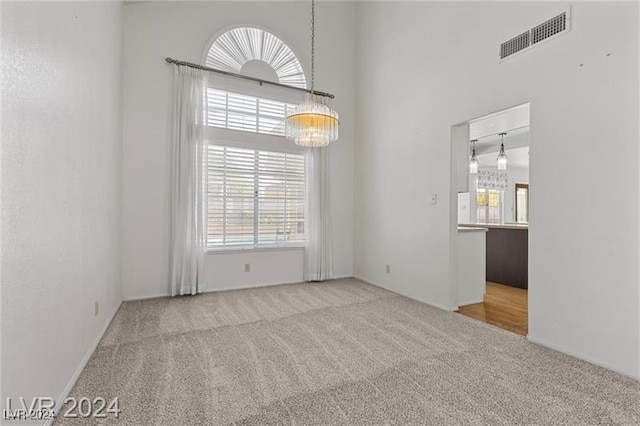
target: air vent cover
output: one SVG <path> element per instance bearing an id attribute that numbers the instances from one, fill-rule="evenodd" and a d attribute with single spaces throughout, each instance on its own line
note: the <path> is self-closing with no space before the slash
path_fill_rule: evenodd
<path id="1" fill-rule="evenodd" d="M 500 57 L 502 59 L 526 48 L 530 46 L 529 36 L 531 32 L 527 31 L 501 44 Z"/>
<path id="2" fill-rule="evenodd" d="M 569 25 L 569 9 L 543 23 L 538 25 L 515 37 L 500 44 L 500 60 L 504 59 L 518 52 L 522 51 L 556 35 L 561 34 L 570 30 Z"/>
<path id="3" fill-rule="evenodd" d="M 531 44 L 534 44 L 546 39 L 563 31 L 566 29 L 567 19 L 567 15 L 565 11 L 563 13 L 531 29 Z"/>

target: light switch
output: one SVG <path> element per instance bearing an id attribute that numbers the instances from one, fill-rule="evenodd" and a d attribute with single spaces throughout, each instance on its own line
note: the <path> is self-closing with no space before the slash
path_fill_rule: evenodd
<path id="1" fill-rule="evenodd" d="M 437 193 L 432 193 L 431 196 L 431 204 L 435 205 L 436 203 L 437 205 Z"/>

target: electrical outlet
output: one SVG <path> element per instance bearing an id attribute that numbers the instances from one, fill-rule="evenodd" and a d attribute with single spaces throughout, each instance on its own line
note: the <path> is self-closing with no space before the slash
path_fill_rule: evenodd
<path id="1" fill-rule="evenodd" d="M 391 273 L 391 268 L 389 264 L 387 264 L 386 267 L 386 273 L 389 274 Z"/>
<path id="2" fill-rule="evenodd" d="M 94 316 L 96 316 L 96 318 L 99 314 L 99 301 L 95 301 L 94 304 Z"/>
<path id="3" fill-rule="evenodd" d="M 251 271 L 251 267 L 250 263 L 245 263 L 244 266 L 244 272 L 249 272 Z"/>

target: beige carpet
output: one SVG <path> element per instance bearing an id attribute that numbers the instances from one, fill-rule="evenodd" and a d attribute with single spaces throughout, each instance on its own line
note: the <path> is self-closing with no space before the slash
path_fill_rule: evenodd
<path id="1" fill-rule="evenodd" d="M 57 424 L 189 425 L 338 424 L 434 424 L 503 425 L 526 424 L 640 424 L 640 382 L 527 342 L 524 338 L 460 315 L 433 308 L 354 279 L 319 283 L 308 283 L 124 303 L 71 393 L 76 397 L 119 397 L 121 412 L 117 419 L 58 419 Z"/>

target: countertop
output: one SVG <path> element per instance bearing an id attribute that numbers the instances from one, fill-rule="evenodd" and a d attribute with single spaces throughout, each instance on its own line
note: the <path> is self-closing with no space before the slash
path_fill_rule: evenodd
<path id="1" fill-rule="evenodd" d="M 489 228 L 485 227 L 480 227 L 473 225 L 459 225 L 457 229 L 459 233 L 460 232 L 487 232 Z"/>
<path id="2" fill-rule="evenodd" d="M 458 224 L 458 231 L 461 227 L 466 228 L 472 229 L 477 228 L 486 228 L 490 229 L 494 228 L 501 229 L 519 229 L 528 230 L 528 224 L 510 223 L 505 224 Z"/>

